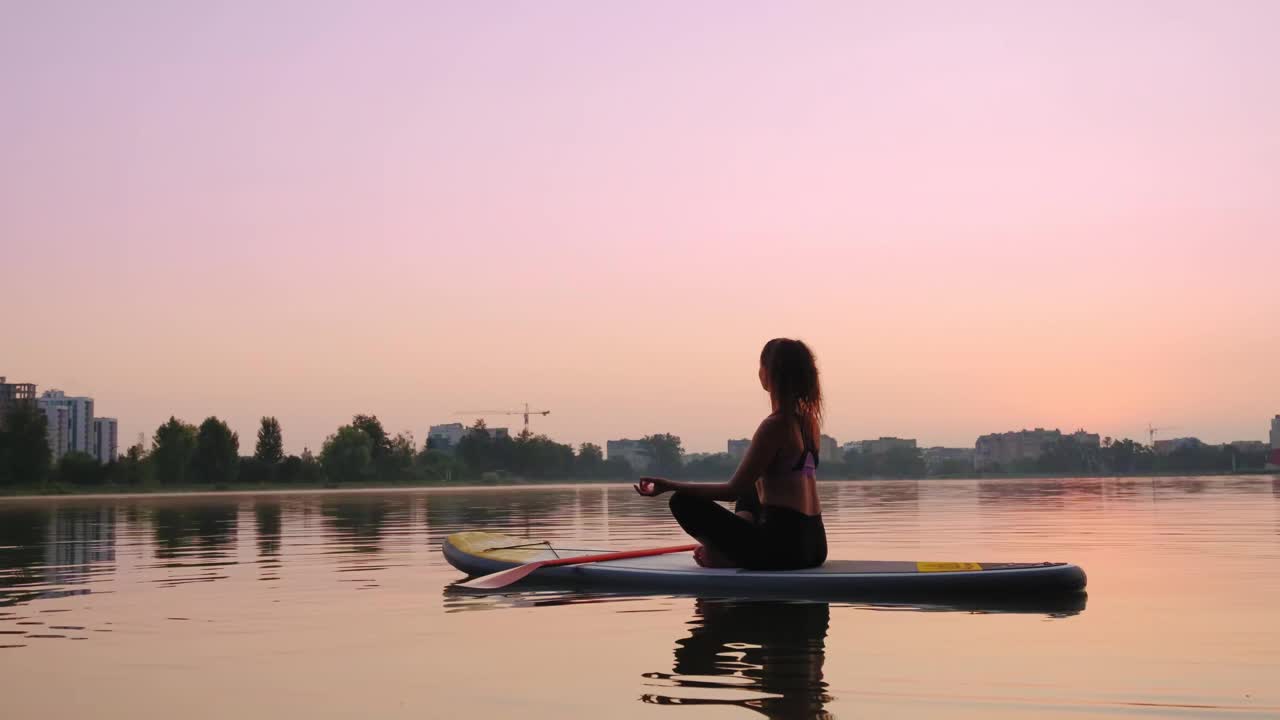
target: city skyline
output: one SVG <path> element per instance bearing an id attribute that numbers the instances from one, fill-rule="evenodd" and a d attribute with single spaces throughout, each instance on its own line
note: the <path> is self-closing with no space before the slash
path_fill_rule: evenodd
<path id="1" fill-rule="evenodd" d="M 922 449 L 953 448 L 972 449 L 987 436 L 1047 431 L 1056 432 L 1065 430 L 1064 434 L 1078 437 L 1086 433 L 1097 439 L 1108 437 L 1118 440 L 1129 439 L 1148 445 L 1138 434 L 1110 434 L 1103 432 L 1090 433 L 1088 428 L 1069 429 L 1064 426 L 1038 425 L 984 432 L 976 436 L 973 441 L 949 444 L 931 441 L 909 434 L 903 436 L 876 434 L 855 437 L 835 434 L 824 427 L 822 439 L 824 445 L 828 439 L 837 444 L 841 454 L 851 446 L 867 442 L 887 441 L 891 443 L 908 442 Z M 1156 446 L 1178 440 L 1191 440 L 1202 441 L 1208 445 L 1225 445 L 1245 443 L 1256 443 L 1274 448 L 1280 448 L 1280 413 L 1266 418 L 1259 437 L 1246 436 L 1229 439 L 1208 438 L 1191 430 L 1189 426 L 1174 426 L 1155 429 L 1163 434 L 1156 438 Z M 388 432 L 408 432 L 422 448 L 429 438 L 436 438 L 454 446 L 474 421 L 494 416 L 481 415 L 465 421 L 454 420 L 444 423 L 424 423 L 421 427 L 396 428 L 387 423 Z M 684 452 L 691 454 L 704 455 L 724 453 L 739 459 L 749 443 L 749 437 L 721 437 L 718 446 L 700 447 L 691 446 L 682 436 Z M 630 443 L 645 435 L 666 432 L 661 428 L 643 432 L 624 433 L 616 437 L 593 439 L 575 439 L 558 437 L 531 426 L 533 434 L 545 434 L 552 439 L 576 447 L 583 443 L 592 443 L 604 449 L 614 442 Z M 101 420 L 109 421 L 110 447 L 114 447 L 117 432 L 120 438 L 136 438 L 136 434 L 119 433 L 117 418 L 91 418 L 92 421 Z M 29 383 L 37 389 L 35 399 L 43 403 L 50 398 L 61 398 L 66 394 L 62 389 L 40 390 L 39 383 Z M 243 438 L 250 438 L 247 446 L 242 439 L 242 450 L 247 453 L 252 447 L 252 437 L 262 416 L 255 419 L 248 435 L 231 423 L 231 429 Z M 304 448 L 317 452 L 323 440 L 313 445 L 307 444 L 296 447 L 289 442 L 289 434 L 286 427 L 285 438 L 285 450 L 298 455 Z M 103 461 L 97 448 L 97 429 L 95 425 L 93 435 L 82 442 L 96 447 L 90 454 Z M 509 428 L 488 422 L 490 430 L 505 436 L 512 436 Z M 85 449 L 63 442 L 69 446 L 60 452 L 55 444 L 51 444 L 55 457 L 59 457 L 68 449 Z M 66 397 L 67 400 L 88 401 L 91 414 L 95 400 L 91 397 Z M 143 430 L 144 446 L 149 447 L 154 429 Z M 184 421 L 198 423 L 206 417 L 179 417 Z M 131 440 L 118 448 L 121 452 L 136 441 Z M 1144 431 L 1149 433 L 1152 427 L 1148 426 Z"/>
<path id="2" fill-rule="evenodd" d="M 216 414 L 247 439 L 262 414 L 280 418 L 290 451 L 313 448 L 357 411 L 418 435 L 463 408 L 531 404 L 554 411 L 533 429 L 574 443 L 671 431 L 696 452 L 749 434 L 769 408 L 755 377 L 759 347 L 772 336 L 800 336 L 815 349 L 828 396 L 828 432 L 837 437 L 915 436 L 925 445 L 960 446 L 985 433 L 1041 426 L 1144 439 L 1147 422 L 1220 443 L 1254 438 L 1280 402 L 1280 298 L 1273 289 L 1279 260 L 1280 94 L 1272 62 L 1280 5 L 1008 4 L 821 4 L 775 11 L 763 6 L 449 6 L 183 7 L 125 2 L 65 9 L 38 3 L 7 8 L 0 26 L 6 111 L 0 114 L 0 226 L 7 272 L 0 294 L 7 315 L 0 370 L 13 379 L 90 395 L 119 418 L 122 445 L 174 415 L 192 422 Z"/>

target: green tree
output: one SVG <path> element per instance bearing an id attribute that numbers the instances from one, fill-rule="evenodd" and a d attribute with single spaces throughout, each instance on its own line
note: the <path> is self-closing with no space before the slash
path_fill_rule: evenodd
<path id="1" fill-rule="evenodd" d="M 867 457 L 856 447 L 852 447 L 843 455 L 843 463 L 848 477 L 855 478 L 866 477 L 870 475 L 867 465 Z"/>
<path id="2" fill-rule="evenodd" d="M 684 475 L 691 478 L 718 478 L 726 481 L 737 469 L 738 461 L 727 453 L 715 453 L 689 462 L 684 468 Z"/>
<path id="3" fill-rule="evenodd" d="M 603 463 L 601 479 L 625 479 L 634 478 L 636 474 L 634 470 L 626 459 L 619 457 L 610 457 Z"/>
<path id="4" fill-rule="evenodd" d="M 351 425 L 339 427 L 335 434 L 328 437 L 324 443 L 320 457 L 320 462 L 328 479 L 334 482 L 356 482 L 367 479 L 373 474 L 372 453 L 373 441 L 366 432 Z"/>
<path id="5" fill-rule="evenodd" d="M 12 408 L 0 424 L 0 485 L 43 484 L 48 477 L 52 460 L 47 438 L 45 414 L 32 405 L 20 404 Z"/>
<path id="6" fill-rule="evenodd" d="M 1162 458 L 1164 469 L 1181 471 L 1227 471 L 1232 469 L 1231 446 L 1224 447 L 1207 445 L 1202 443 L 1189 443 L 1175 449 L 1171 454 L 1166 457 Z"/>
<path id="7" fill-rule="evenodd" d="M 602 448 L 598 445 L 591 443 L 582 443 L 573 461 L 573 475 L 582 478 L 594 478 L 603 477 L 604 458 Z"/>
<path id="8" fill-rule="evenodd" d="M 882 474 L 891 477 L 903 478 L 910 477 L 924 477 L 926 473 L 926 465 L 921 450 L 916 448 L 898 446 L 891 448 L 885 453 L 880 467 Z"/>
<path id="9" fill-rule="evenodd" d="M 372 458 L 376 462 L 391 452 L 393 442 L 376 415 L 368 415 L 358 414 L 353 417 L 351 426 L 364 432 L 371 439 L 371 452 Z"/>
<path id="10" fill-rule="evenodd" d="M 1100 453 L 1103 467 L 1111 472 L 1123 474 L 1142 471 L 1151 469 L 1152 452 L 1149 447 L 1129 439 L 1111 440 L 1104 442 Z"/>
<path id="11" fill-rule="evenodd" d="M 284 483 L 299 483 L 316 485 L 322 483 L 324 479 L 323 468 L 308 449 L 304 449 L 302 456 L 290 455 L 284 458 L 278 469 L 277 479 Z"/>
<path id="12" fill-rule="evenodd" d="M 453 482 L 466 475 L 466 469 L 461 460 L 451 453 L 436 449 L 426 448 L 415 458 L 415 471 L 420 479 L 429 482 L 439 482 L 446 483 Z"/>
<path id="13" fill-rule="evenodd" d="M 495 457 L 496 453 L 493 440 L 485 422 L 481 419 L 477 419 L 470 429 L 465 433 L 458 443 L 456 453 L 459 459 L 471 470 L 477 473 L 483 473 L 494 469 L 497 465 Z"/>
<path id="14" fill-rule="evenodd" d="M 79 451 L 73 451 L 65 454 L 59 461 L 57 468 L 58 482 L 82 486 L 99 485 L 105 480 L 106 470 L 92 455 Z"/>
<path id="15" fill-rule="evenodd" d="M 938 464 L 937 468 L 933 474 L 941 476 L 950 476 L 971 474 L 973 471 L 973 463 L 958 459 L 947 459 Z"/>
<path id="16" fill-rule="evenodd" d="M 172 416 L 169 420 L 158 428 L 153 437 L 153 448 L 151 454 L 151 460 L 161 484 L 182 484 L 187 481 L 191 463 L 196 447 L 197 430 L 194 426 L 183 422 Z"/>
<path id="17" fill-rule="evenodd" d="M 277 469 L 277 481 L 285 483 L 290 483 L 297 482 L 301 474 L 302 466 L 302 461 L 300 457 L 295 455 L 289 455 L 284 458 Z"/>
<path id="18" fill-rule="evenodd" d="M 570 446 L 554 442 L 546 436 L 522 432 L 512 444 L 509 462 L 501 466 L 504 470 L 513 472 L 523 477 L 548 478 L 562 478 L 568 476 L 573 469 L 574 455 Z"/>
<path id="19" fill-rule="evenodd" d="M 390 440 L 389 449 L 375 464 L 378 478 L 390 482 L 402 482 L 410 479 L 415 453 L 415 441 L 410 433 L 400 433 Z"/>
<path id="20" fill-rule="evenodd" d="M 239 448 L 238 435 L 232 431 L 226 423 L 215 417 L 210 416 L 198 428 L 195 451 L 192 460 L 193 478 L 200 482 L 217 485 L 230 483 L 236 480 L 239 468 Z"/>
<path id="21" fill-rule="evenodd" d="M 113 484 L 133 486 L 141 485 L 146 482 L 150 465 L 147 461 L 147 457 L 141 445 L 135 445 L 128 448 L 125 453 L 115 462 L 107 465 L 107 481 Z"/>
<path id="22" fill-rule="evenodd" d="M 269 467 L 273 468 L 279 464 L 284 458 L 282 434 L 281 426 L 276 418 L 271 416 L 261 418 L 261 425 L 257 435 L 257 442 L 254 455 L 255 459 Z"/>
<path id="23" fill-rule="evenodd" d="M 684 453 L 680 437 L 670 434 L 656 434 L 643 437 L 642 441 L 647 444 L 650 450 L 651 461 L 648 472 L 654 475 L 665 476 L 675 476 L 680 474 L 683 468 L 682 458 Z"/>

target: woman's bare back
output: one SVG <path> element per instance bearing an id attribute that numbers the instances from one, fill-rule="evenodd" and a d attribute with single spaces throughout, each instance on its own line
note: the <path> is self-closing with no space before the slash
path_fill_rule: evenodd
<path id="1" fill-rule="evenodd" d="M 769 417 L 776 422 L 784 423 L 790 431 L 782 433 L 783 441 L 773 460 L 756 484 L 762 504 L 789 508 L 810 516 L 820 515 L 821 509 L 817 494 L 815 469 L 817 462 L 817 443 L 807 446 L 797 423 L 792 419 L 775 414 Z"/>

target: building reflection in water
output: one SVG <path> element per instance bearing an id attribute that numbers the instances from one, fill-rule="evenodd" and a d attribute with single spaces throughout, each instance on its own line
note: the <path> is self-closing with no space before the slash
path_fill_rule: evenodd
<path id="1" fill-rule="evenodd" d="M 92 508 L 62 508 L 55 510 L 45 546 L 45 579 L 47 583 L 67 584 L 84 582 L 94 571 L 109 570 L 115 559 L 115 543 L 116 511 L 112 506 Z"/>
<path id="2" fill-rule="evenodd" d="M 56 509 L 8 510 L 0 514 L 0 605 L 9 605 L 34 600 L 90 593 L 86 585 L 98 575 L 109 574 L 114 570 L 116 531 L 116 511 L 110 507 L 84 508 L 69 507 Z"/>
<path id="3" fill-rule="evenodd" d="M 753 710 L 769 717 L 832 717 L 824 708 L 831 699 L 822 675 L 829 622 L 829 604 L 820 602 L 740 601 L 698 598 L 689 636 L 676 641 L 673 672 L 645 674 L 654 688 L 640 698 L 643 702 L 668 705 L 733 705 Z"/>

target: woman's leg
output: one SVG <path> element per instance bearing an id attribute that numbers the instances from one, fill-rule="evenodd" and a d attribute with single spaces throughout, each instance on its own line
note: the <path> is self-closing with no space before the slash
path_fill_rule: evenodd
<path id="1" fill-rule="evenodd" d="M 671 496 L 670 505 L 673 516 L 685 531 L 700 542 L 709 550 L 719 554 L 730 561 L 735 566 L 746 566 L 761 551 L 760 534 L 756 525 L 715 502 L 711 500 L 676 492 Z"/>

